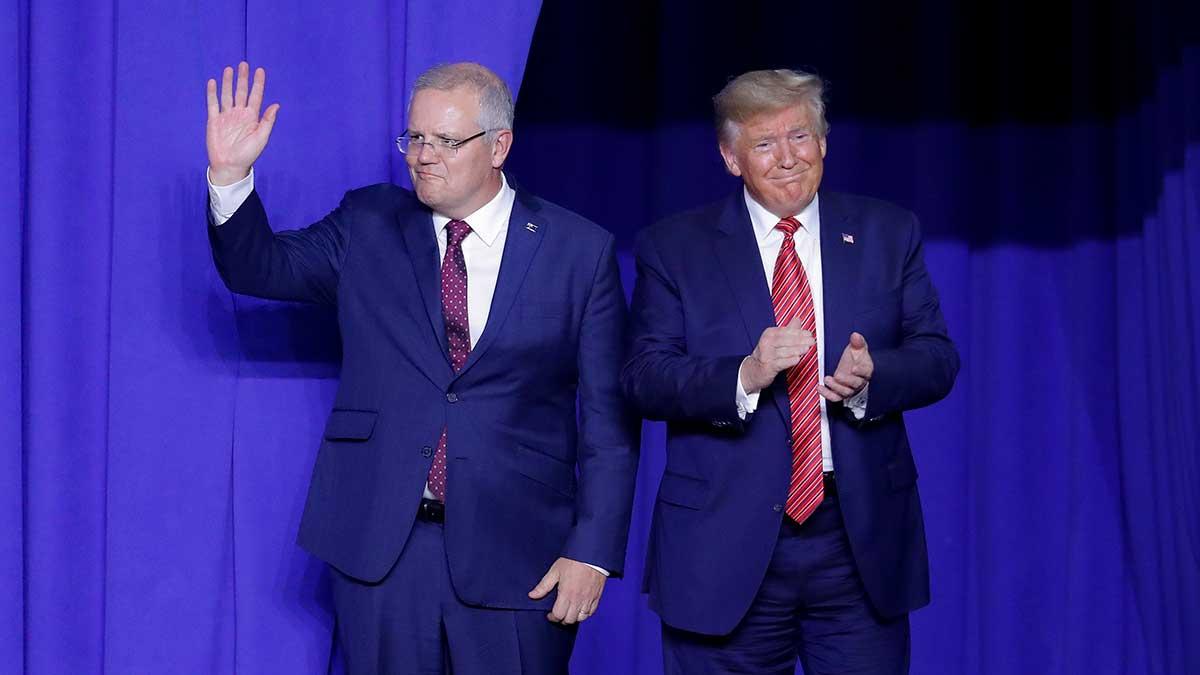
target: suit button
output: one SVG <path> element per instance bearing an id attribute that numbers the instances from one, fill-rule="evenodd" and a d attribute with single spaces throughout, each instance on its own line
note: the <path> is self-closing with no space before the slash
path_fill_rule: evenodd
<path id="1" fill-rule="evenodd" d="M 783 505 L 781 504 L 774 504 L 772 508 L 777 513 L 782 511 L 783 509 Z"/>
<path id="2" fill-rule="evenodd" d="M 424 446 L 421 451 L 422 456 L 428 458 L 433 455 L 433 449 L 429 446 Z"/>
<path id="3" fill-rule="evenodd" d="M 453 392 L 446 393 L 446 400 L 451 403 L 455 403 L 459 400 L 457 394 Z"/>

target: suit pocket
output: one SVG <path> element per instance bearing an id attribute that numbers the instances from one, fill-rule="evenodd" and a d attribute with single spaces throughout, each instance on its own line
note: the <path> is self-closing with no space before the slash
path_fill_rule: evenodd
<path id="1" fill-rule="evenodd" d="M 709 481 L 668 471 L 663 474 L 658 493 L 658 500 L 663 502 L 696 510 L 703 508 L 707 501 L 709 493 Z"/>
<path id="2" fill-rule="evenodd" d="M 324 439 L 332 441 L 365 441 L 371 438 L 376 422 L 378 413 L 374 411 L 343 409 L 334 409 L 328 418 L 324 433 Z"/>
<path id="3" fill-rule="evenodd" d="M 906 452 L 899 458 L 887 465 L 887 471 L 890 488 L 894 491 L 901 491 L 909 488 L 915 485 L 918 476 L 913 458 L 910 454 Z"/>
<path id="4" fill-rule="evenodd" d="M 556 491 L 568 497 L 573 497 L 575 490 L 575 472 L 573 466 L 527 446 L 518 444 L 515 468 L 519 473 Z"/>

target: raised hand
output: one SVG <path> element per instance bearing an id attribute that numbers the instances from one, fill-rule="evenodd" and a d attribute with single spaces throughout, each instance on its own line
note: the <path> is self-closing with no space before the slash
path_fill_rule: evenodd
<path id="1" fill-rule="evenodd" d="M 216 80 L 210 78 L 207 83 L 207 107 L 206 144 L 209 161 L 211 179 L 215 185 L 228 185 L 244 178 L 265 147 L 280 108 L 278 103 L 270 105 L 260 117 L 266 74 L 263 68 L 256 69 L 252 86 L 248 87 L 249 64 L 243 61 L 239 64 L 235 91 L 233 67 L 226 67 L 223 71 L 219 105 Z"/>

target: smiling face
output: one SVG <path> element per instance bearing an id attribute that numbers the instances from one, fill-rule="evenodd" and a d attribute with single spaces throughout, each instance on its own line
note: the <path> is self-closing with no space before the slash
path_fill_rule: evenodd
<path id="1" fill-rule="evenodd" d="M 456 156 L 422 144 L 417 151 L 406 154 L 406 161 L 414 189 L 420 201 L 434 210 L 451 218 L 463 218 L 482 207 L 499 191 L 501 184 L 500 172 L 511 144 L 512 134 L 510 130 L 502 130 L 470 141 L 458 148 Z M 423 89 L 414 93 L 409 112 L 408 136 L 431 141 L 442 139 L 463 140 L 483 131 L 479 126 L 480 105 L 477 93 L 468 86 L 449 90 Z"/>
<path id="2" fill-rule="evenodd" d="M 779 110 L 762 113 L 736 126 L 736 133 L 720 144 L 720 150 L 729 173 L 741 177 L 752 197 L 779 218 L 794 216 L 811 202 L 818 190 L 823 173 L 823 162 L 826 152 L 826 137 L 816 135 L 817 126 L 808 105 L 798 105 Z"/>

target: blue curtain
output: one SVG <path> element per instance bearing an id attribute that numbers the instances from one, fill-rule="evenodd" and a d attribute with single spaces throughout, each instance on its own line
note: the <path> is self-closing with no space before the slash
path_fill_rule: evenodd
<path id="1" fill-rule="evenodd" d="M 754 67 L 814 67 L 828 79 L 830 134 L 824 187 L 887 198 L 915 211 L 923 221 L 928 264 L 965 365 L 948 400 L 906 416 L 919 468 L 932 568 L 933 604 L 913 614 L 913 673 L 1144 675 L 1200 673 L 1200 274 L 1200 22 L 1196 3 L 1146 2 L 800 3 L 764 0 L 706 13 L 681 0 L 615 0 L 603 8 L 554 2 L 543 7 L 517 112 L 525 153 L 513 156 L 512 171 L 533 189 L 612 228 L 628 248 L 636 231 L 659 217 L 722 197 L 739 186 L 724 170 L 715 147 L 709 99 L 730 77 Z M 660 673 L 657 622 L 637 590 L 650 512 L 663 460 L 663 428 L 647 425 L 627 580 L 610 586 L 591 631 L 583 631 L 575 660 L 578 673 Z M 627 27 L 616 41 L 606 17 L 619 14 Z"/>
<path id="2" fill-rule="evenodd" d="M 36 0 L 9 2 L 0 22 L 3 51 L 0 175 L 6 227 L 0 228 L 0 302 L 7 320 L 0 324 L 0 428 L 6 449 L 0 460 L 0 670 L 6 673 L 325 673 L 331 660 L 332 617 L 319 564 L 293 544 L 320 425 L 329 408 L 336 376 L 337 347 L 329 317 L 304 308 L 233 297 L 215 276 L 204 230 L 204 81 L 244 57 L 268 69 L 267 96 L 283 105 L 271 144 L 256 170 L 275 227 L 298 227 L 322 216 L 349 187 L 405 178 L 392 140 L 403 130 L 406 90 L 418 72 L 440 61 L 469 59 L 487 62 L 517 90 L 540 5 L 537 0 L 337 3 L 224 0 L 200 3 Z"/>
<path id="3" fill-rule="evenodd" d="M 284 105 L 257 178 L 276 228 L 303 225 L 325 213 L 348 187 L 405 177 L 391 140 L 403 126 L 404 96 L 415 74 L 437 61 L 476 59 L 489 64 L 521 91 L 511 171 L 523 186 L 603 223 L 627 245 L 641 226 L 737 188 L 720 167 L 706 103 L 727 77 L 752 67 L 814 65 L 832 81 L 826 187 L 889 198 L 918 212 L 927 232 L 926 256 L 965 366 L 948 400 L 909 416 L 929 534 L 935 600 L 913 617 L 913 673 L 1182 675 L 1200 672 L 1200 421 L 1200 18 L 1186 2 L 953 3 L 946 0 L 825 7 L 767 0 L 705 13 L 685 1 L 578 3 L 503 2 L 300 2 L 119 3 L 112 0 L 13 0 L 0 17 L 0 201 L 8 224 L 0 232 L 0 421 L 0 660 L 6 673 L 320 673 L 330 667 L 332 618 L 319 564 L 294 545 L 294 538 L 319 430 L 336 383 L 338 346 L 329 316 L 307 308 L 231 296 L 214 275 L 204 234 L 203 82 L 243 56 L 269 70 L 267 97 Z M 658 623 L 638 591 L 649 515 L 662 462 L 663 427 L 647 425 L 626 579 L 609 583 L 600 613 L 581 629 L 573 673 L 659 673 Z"/>

